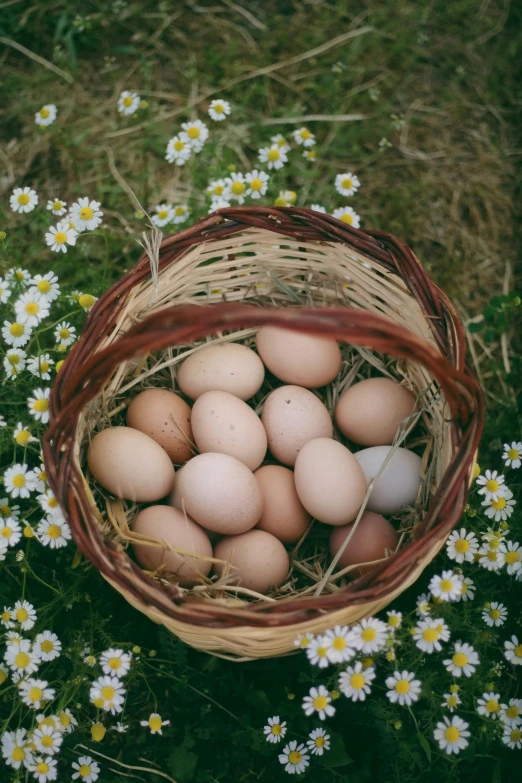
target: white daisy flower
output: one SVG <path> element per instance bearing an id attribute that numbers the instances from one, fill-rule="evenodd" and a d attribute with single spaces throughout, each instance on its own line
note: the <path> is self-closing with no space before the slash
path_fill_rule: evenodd
<path id="1" fill-rule="evenodd" d="M 47 210 L 51 211 L 53 215 L 60 216 L 66 214 L 66 209 L 67 205 L 66 202 L 56 198 L 55 198 L 48 201 L 47 206 Z"/>
<path id="2" fill-rule="evenodd" d="M 506 608 L 502 603 L 496 602 L 492 602 L 487 604 L 486 604 L 482 612 L 482 618 L 489 627 L 497 627 L 504 624 L 508 613 Z"/>
<path id="3" fill-rule="evenodd" d="M 74 716 L 68 708 L 64 709 L 58 714 L 59 724 L 58 728 L 63 732 L 67 734 L 72 732 L 74 728 L 78 726 L 78 722 Z"/>
<path id="4" fill-rule="evenodd" d="M 56 634 L 50 631 L 43 631 L 37 635 L 34 641 L 34 648 L 39 654 L 43 661 L 50 661 L 60 656 L 62 645 Z"/>
<path id="5" fill-rule="evenodd" d="M 0 303 L 3 304 L 7 303 L 11 293 L 11 289 L 9 288 L 8 281 L 0 276 Z"/>
<path id="6" fill-rule="evenodd" d="M 92 667 L 96 665 L 97 661 L 96 657 L 92 653 L 89 646 L 86 646 L 82 652 L 81 655 L 82 660 L 89 666 Z"/>
<path id="7" fill-rule="evenodd" d="M 225 177 L 226 188 L 227 186 L 227 199 L 231 201 L 237 201 L 238 204 L 243 204 L 246 193 L 246 185 L 244 175 L 239 172 L 232 172 L 229 177 Z"/>
<path id="8" fill-rule="evenodd" d="M 158 734 L 162 735 L 162 726 L 170 725 L 170 721 L 168 720 L 163 721 L 161 717 L 158 713 L 152 713 L 148 720 L 140 721 L 140 725 L 146 727 L 150 729 L 151 734 Z"/>
<path id="9" fill-rule="evenodd" d="M 520 749 L 522 746 L 522 730 L 518 727 L 507 727 L 502 737 L 502 742 L 512 749 Z"/>
<path id="10" fill-rule="evenodd" d="M 317 161 L 316 160 L 316 150 L 314 149 L 305 149 L 302 154 L 302 157 L 313 162 Z"/>
<path id="11" fill-rule="evenodd" d="M 44 294 L 51 303 L 59 297 L 60 293 L 60 289 L 58 283 L 58 278 L 52 271 L 42 276 L 38 274 L 31 278 L 30 281 L 31 286 L 30 291 L 32 291 L 33 286 L 40 293 Z"/>
<path id="12" fill-rule="evenodd" d="M 182 139 L 180 135 L 176 135 L 170 139 L 167 146 L 165 158 L 169 162 L 180 166 L 184 165 L 191 156 L 193 148 L 191 144 L 187 141 Z"/>
<path id="13" fill-rule="evenodd" d="M 364 701 L 366 697 L 371 691 L 371 684 L 375 677 L 375 668 L 371 666 L 364 669 L 362 663 L 359 661 L 352 666 L 347 667 L 339 676 L 339 687 L 345 696 L 355 702 L 359 700 Z"/>
<path id="14" fill-rule="evenodd" d="M 217 198 L 226 197 L 227 187 L 226 183 L 224 179 L 218 179 L 216 180 L 211 180 L 207 186 L 206 193 L 212 198 Z"/>
<path id="15" fill-rule="evenodd" d="M 23 641 L 23 638 L 19 632 L 12 631 L 8 631 L 5 636 L 6 644 L 10 645 L 19 644 Z"/>
<path id="16" fill-rule="evenodd" d="M 432 577 L 429 584 L 429 588 L 431 595 L 443 601 L 454 601 L 462 592 L 462 577 L 458 575 L 452 570 L 442 571 L 442 576 L 436 575 Z"/>
<path id="17" fill-rule="evenodd" d="M 342 663 L 351 660 L 356 654 L 357 649 L 356 647 L 355 636 L 351 629 L 347 626 L 336 626 L 332 629 L 326 631 L 323 638 L 326 642 L 329 660 L 333 663 Z"/>
<path id="18" fill-rule="evenodd" d="M 326 208 L 318 204 L 312 204 L 310 207 L 311 210 L 322 214 L 326 214 Z"/>
<path id="19" fill-rule="evenodd" d="M 5 763 L 15 769 L 19 769 L 22 765 L 26 766 L 32 762 L 32 755 L 27 743 L 27 733 L 25 729 L 20 729 L 11 732 L 5 731 L 2 735 L 1 741 L 2 749 L 2 753 Z"/>
<path id="20" fill-rule="evenodd" d="M 258 154 L 258 158 L 261 163 L 266 163 L 268 168 L 276 170 L 280 169 L 287 163 L 288 159 L 286 151 L 282 148 L 275 145 L 273 146 L 259 149 Z"/>
<path id="21" fill-rule="evenodd" d="M 311 751 L 312 755 L 317 755 L 321 756 L 325 751 L 330 749 L 330 737 L 323 728 L 317 728 L 310 733 L 307 742 L 308 749 Z"/>
<path id="22" fill-rule="evenodd" d="M 511 444 L 505 443 L 504 446 L 504 451 L 502 458 L 505 462 L 505 466 L 514 469 L 520 468 L 522 461 L 522 442 L 513 441 Z"/>
<path id="23" fill-rule="evenodd" d="M 8 376 L 12 379 L 14 379 L 26 368 L 26 359 L 27 355 L 26 352 L 21 349 L 12 348 L 7 350 L 4 359 L 4 367 Z"/>
<path id="24" fill-rule="evenodd" d="M 76 228 L 71 228 L 68 220 L 60 221 L 56 226 L 51 226 L 49 230 L 45 235 L 45 239 L 48 246 L 55 252 L 67 253 L 67 246 L 75 246 L 78 235 Z"/>
<path id="25" fill-rule="evenodd" d="M 444 698 L 442 702 L 441 701 L 441 706 L 447 708 L 451 713 L 461 704 L 461 700 L 457 692 L 452 692 L 444 694 Z"/>
<path id="26" fill-rule="evenodd" d="M 310 688 L 309 695 L 303 698 L 302 707 L 307 717 L 317 712 L 319 718 L 322 720 L 335 714 L 335 709 L 331 703 L 331 696 L 325 686 L 320 685 L 316 688 L 314 687 Z"/>
<path id="27" fill-rule="evenodd" d="M 20 506 L 16 505 L 9 505 L 8 497 L 3 497 L 5 498 L 0 498 L 0 519 L 5 518 L 12 517 L 15 521 L 19 520 L 20 516 Z"/>
<path id="28" fill-rule="evenodd" d="M 447 554 L 449 558 L 456 561 L 457 563 L 470 562 L 474 562 L 474 556 L 479 548 L 479 542 L 473 532 L 467 532 L 465 528 L 462 528 L 458 531 L 456 530 L 451 533 L 446 543 Z"/>
<path id="29" fill-rule="evenodd" d="M 57 499 L 51 489 L 46 489 L 45 492 L 37 496 L 37 500 L 41 507 L 47 514 L 63 516 Z"/>
<path id="30" fill-rule="evenodd" d="M 246 192 L 246 196 L 250 196 L 254 199 L 258 199 L 263 195 L 265 195 L 268 187 L 269 177 L 265 172 L 255 169 L 253 171 L 249 172 L 245 175 L 245 180 L 248 185 Z"/>
<path id="31" fill-rule="evenodd" d="M 5 421 L 5 417 L 2 415 L 0 415 L 0 427 L 3 427 L 7 426 L 7 422 Z"/>
<path id="32" fill-rule="evenodd" d="M 456 602 L 463 601 L 473 600 L 475 592 L 475 587 L 474 582 L 471 578 L 467 577 L 462 580 L 462 592 L 460 596 L 456 600 Z"/>
<path id="33" fill-rule="evenodd" d="M 305 147 L 309 147 L 315 145 L 316 142 L 315 137 L 306 127 L 303 127 L 291 132 L 295 142 L 299 145 L 303 145 Z"/>
<path id="34" fill-rule="evenodd" d="M 281 722 L 279 716 L 277 715 L 268 719 L 267 723 L 264 727 L 263 731 L 264 731 L 266 741 L 273 743 L 279 743 L 282 738 L 286 735 L 287 730 L 286 725 L 286 721 Z"/>
<path id="35" fill-rule="evenodd" d="M 272 136 L 270 140 L 272 142 L 272 146 L 276 146 L 286 152 L 290 151 L 290 146 L 286 138 L 281 134 L 277 134 Z"/>
<path id="36" fill-rule="evenodd" d="M 28 498 L 30 494 L 36 487 L 36 476 L 34 471 L 29 471 L 27 464 L 17 463 L 6 470 L 3 477 L 5 490 L 14 498 L 18 497 L 23 498 Z"/>
<path id="37" fill-rule="evenodd" d="M 349 197 L 353 195 L 360 188 L 360 182 L 358 177 L 349 172 L 347 173 L 337 175 L 335 179 L 335 188 L 341 195 Z"/>
<path id="38" fill-rule="evenodd" d="M 440 749 L 444 751 L 449 755 L 458 753 L 466 748 L 469 743 L 467 738 L 471 735 L 468 730 L 469 724 L 456 715 L 450 719 L 444 715 L 443 722 L 438 722 L 434 732 L 434 738 L 439 744 Z"/>
<path id="39" fill-rule="evenodd" d="M 28 324 L 24 324 L 17 322 L 11 322 L 6 320 L 2 329 L 2 335 L 6 343 L 14 348 L 19 348 L 25 345 L 29 340 L 32 333 L 32 329 Z"/>
<path id="40" fill-rule="evenodd" d="M 221 121 L 225 119 L 231 112 L 230 103 L 222 99 L 215 99 L 211 101 L 208 109 L 208 113 L 211 119 L 215 121 Z"/>
<path id="41" fill-rule="evenodd" d="M 114 716 L 122 711 L 125 697 L 125 690 L 123 685 L 117 677 L 113 676 L 103 676 L 93 682 L 90 689 L 90 700 L 97 707 L 106 711 L 110 711 Z"/>
<path id="42" fill-rule="evenodd" d="M 21 539 L 22 535 L 21 526 L 14 517 L 2 518 L 0 520 L 0 540 L 9 547 L 13 547 L 17 545 Z M 4 479 L 5 481 L 5 474 Z"/>
<path id="43" fill-rule="evenodd" d="M 503 552 L 496 548 L 492 548 L 489 546 L 482 546 L 479 550 L 478 554 L 480 555 L 478 562 L 484 569 L 491 571 L 497 571 L 501 569 L 505 563 L 505 556 Z"/>
<path id="44" fill-rule="evenodd" d="M 304 744 L 298 744 L 296 740 L 291 740 L 284 748 L 282 753 L 278 757 L 280 763 L 285 765 L 285 771 L 290 774 L 301 774 L 309 764 L 309 756 L 306 752 L 306 748 Z"/>
<path id="45" fill-rule="evenodd" d="M 44 464 L 41 464 L 35 471 L 37 478 L 37 483 L 36 490 L 41 493 L 46 491 L 47 483 L 47 475 Z"/>
<path id="46" fill-rule="evenodd" d="M 513 493 L 506 489 L 504 496 L 499 496 L 497 500 L 484 500 L 481 505 L 486 508 L 485 513 L 487 517 L 497 522 L 507 520 L 512 515 L 516 502 L 513 498 Z"/>
<path id="47" fill-rule="evenodd" d="M 475 671 L 480 662 L 478 654 L 471 645 L 457 641 L 454 646 L 454 652 L 451 658 L 443 661 L 447 671 L 451 673 L 454 677 L 459 677 L 463 675 L 469 678 Z"/>
<path id="48" fill-rule="evenodd" d="M 30 675 L 36 672 L 41 662 L 40 656 L 28 639 L 22 639 L 18 642 L 14 642 L 8 646 L 4 655 L 4 660 L 8 667 L 16 674 L 23 677 Z"/>
<path id="49" fill-rule="evenodd" d="M 333 211 L 332 216 L 347 224 L 355 228 L 360 228 L 360 217 L 351 206 L 348 206 L 338 208 Z"/>
<path id="50" fill-rule="evenodd" d="M 46 387 L 47 388 L 37 388 L 32 396 L 28 398 L 27 404 L 30 413 L 37 421 L 41 421 L 45 425 L 49 420 L 49 404 L 50 388 Z"/>
<path id="51" fill-rule="evenodd" d="M 38 195 L 34 190 L 26 186 L 23 188 L 15 188 L 10 198 L 10 203 L 11 209 L 15 212 L 24 213 L 28 213 L 34 210 L 34 209 L 38 203 Z"/>
<path id="52" fill-rule="evenodd" d="M 117 722 L 113 729 L 119 733 L 124 733 L 128 730 L 128 725 L 122 724 L 121 722 Z"/>
<path id="53" fill-rule="evenodd" d="M 278 197 L 274 200 L 274 205 L 280 207 L 287 207 L 295 202 L 297 197 L 297 193 L 295 191 L 285 190 L 284 191 L 280 191 Z"/>
<path id="54" fill-rule="evenodd" d="M 503 476 L 498 474 L 497 471 L 492 471 L 486 470 L 484 475 L 479 475 L 475 483 L 480 486 L 478 494 L 484 495 L 486 500 L 496 500 L 503 495 L 506 489 Z"/>
<path id="55" fill-rule="evenodd" d="M 140 97 L 137 93 L 129 91 L 122 91 L 118 99 L 118 112 L 126 116 L 129 116 L 135 113 L 140 107 Z"/>
<path id="56" fill-rule="evenodd" d="M 55 120 L 57 115 L 57 109 L 56 105 L 52 104 L 45 104 L 35 115 L 35 123 L 40 126 L 48 126 L 52 124 Z"/>
<path id="57" fill-rule="evenodd" d="M 188 218 L 190 213 L 190 209 L 187 204 L 177 204 L 173 209 L 174 214 L 173 221 L 174 224 L 181 224 L 185 222 Z"/>
<path id="58" fill-rule="evenodd" d="M 508 703 L 508 706 L 504 705 L 499 716 L 501 721 L 507 726 L 511 726 L 514 727 L 522 724 L 522 699 L 511 698 Z"/>
<path id="59" fill-rule="evenodd" d="M 477 701 L 477 714 L 493 719 L 497 719 L 502 710 L 507 710 L 507 705 L 500 704 L 500 694 L 496 694 L 492 692 L 485 692 Z"/>
<path id="60" fill-rule="evenodd" d="M 312 665 L 316 665 L 320 668 L 325 668 L 330 664 L 329 650 L 330 640 L 324 635 L 320 635 L 314 637 L 306 647 L 306 652 L 308 659 Z"/>
<path id="61" fill-rule="evenodd" d="M 27 363 L 27 369 L 34 375 L 43 380 L 50 380 L 51 377 L 50 372 L 50 368 L 54 365 L 54 361 L 47 352 L 39 356 L 31 357 Z"/>
<path id="62" fill-rule="evenodd" d="M 450 632 L 448 627 L 442 620 L 429 617 L 420 621 L 414 630 L 413 638 L 416 642 L 416 646 L 422 651 L 430 654 L 434 652 L 442 650 L 442 642 L 447 642 L 450 637 Z"/>
<path id="63" fill-rule="evenodd" d="M 131 668 L 132 656 L 130 653 L 126 653 L 120 649 L 111 648 L 103 652 L 100 658 L 100 664 L 104 673 L 108 675 L 112 675 L 117 677 L 120 679 L 128 674 Z"/>
<path id="64" fill-rule="evenodd" d="M 56 549 L 65 547 L 72 537 L 69 525 L 62 516 L 55 514 L 40 521 L 36 530 L 36 535 L 40 543 L 44 546 L 48 546 L 52 549 Z"/>
<path id="65" fill-rule="evenodd" d="M 79 198 L 78 202 L 72 204 L 70 211 L 70 216 L 75 228 L 78 232 L 89 231 L 95 230 L 102 222 L 103 213 L 100 209 L 100 202 L 94 200 L 90 201 L 88 197 Z"/>
<path id="66" fill-rule="evenodd" d="M 54 700 L 56 692 L 55 689 L 49 688 L 47 681 L 30 678 L 19 684 L 19 690 L 22 701 L 29 707 L 33 709 L 40 709 L 44 702 Z M 41 747 L 39 750 L 43 750 Z M 51 752 L 49 749 L 47 752 Z"/>
<path id="67" fill-rule="evenodd" d="M 23 631 L 33 629 L 37 619 L 37 614 L 34 606 L 25 600 L 18 600 L 15 604 L 13 610 L 13 615 L 15 620 L 20 626 Z"/>
<path id="68" fill-rule="evenodd" d="M 94 783 L 98 780 L 100 769 L 100 765 L 89 756 L 80 756 L 77 761 L 72 763 L 72 768 L 76 771 L 71 775 L 73 781 L 78 779 L 83 783 Z"/>
<path id="69" fill-rule="evenodd" d="M 380 620 L 370 617 L 361 621 L 352 628 L 354 644 L 358 650 L 364 654 L 371 654 L 383 649 L 386 644 L 388 632 L 387 625 Z"/>
<path id="70" fill-rule="evenodd" d="M 314 637 L 314 635 L 310 633 L 305 633 L 303 634 L 299 634 L 294 641 L 294 646 L 298 647 L 302 649 L 306 649 L 310 644 Z"/>
<path id="71" fill-rule="evenodd" d="M 48 783 L 57 779 L 57 760 L 52 758 L 53 757 L 49 755 L 44 757 L 34 757 L 33 762 L 27 766 L 28 770 L 32 772 L 35 779 L 40 783 Z"/>
<path id="72" fill-rule="evenodd" d="M 46 296 L 38 292 L 27 291 L 21 295 L 14 305 L 17 323 L 26 324 L 31 327 L 35 327 L 45 318 L 49 315 L 50 309 L 50 305 Z"/>
<path id="73" fill-rule="evenodd" d="M 85 293 L 80 296 L 78 302 L 85 312 L 90 312 L 94 305 L 98 299 L 91 294 Z"/>
<path id="74" fill-rule="evenodd" d="M 57 343 L 61 343 L 63 345 L 68 346 L 74 342 L 76 338 L 76 328 L 69 323 L 70 322 L 62 321 L 56 328 L 54 333 L 55 337 Z"/>
<path id="75" fill-rule="evenodd" d="M 508 574 L 514 574 L 522 569 L 522 547 L 518 542 L 506 541 L 500 544 L 499 550 L 504 556 Z"/>
<path id="76" fill-rule="evenodd" d="M 29 271 L 19 267 L 15 267 L 8 270 L 6 274 L 6 280 L 9 282 L 13 282 L 24 287 L 28 285 L 31 279 L 31 275 Z"/>
<path id="77" fill-rule="evenodd" d="M 394 631 L 401 627 L 402 623 L 402 617 L 403 617 L 402 613 L 394 610 L 390 611 L 387 611 L 387 616 L 388 620 L 387 621 L 388 627 Z"/>
<path id="78" fill-rule="evenodd" d="M 161 227 L 166 225 L 173 220 L 174 216 L 174 212 L 171 204 L 164 203 L 155 207 L 155 214 L 152 215 L 152 221 L 156 226 Z"/>
<path id="79" fill-rule="evenodd" d="M 4 561 L 6 558 L 8 550 L 8 543 L 2 538 L 0 538 L 0 562 Z M 1 683 L 1 671 L 0 673 L 0 685 Z"/>
<path id="80" fill-rule="evenodd" d="M 505 641 L 504 644 L 504 656 L 506 660 L 514 665 L 522 665 L 522 642 L 520 645 L 516 636 L 512 635 L 511 640 Z"/>
<path id="81" fill-rule="evenodd" d="M 386 679 L 385 683 L 388 689 L 387 695 L 391 703 L 397 703 L 402 706 L 409 706 L 414 702 L 418 700 L 421 692 L 421 682 L 415 678 L 415 674 L 405 670 L 401 672 L 397 671 L 392 675 Z"/>
<path id="82" fill-rule="evenodd" d="M 181 123 L 182 131 L 179 135 L 181 140 L 191 145 L 195 153 L 199 153 L 202 149 L 209 135 L 208 127 L 201 120 L 196 120 L 191 122 Z"/>
<path id="83" fill-rule="evenodd" d="M 217 210 L 230 207 L 231 205 L 230 201 L 223 198 L 213 198 L 211 201 L 210 207 L 208 211 L 209 214 Z"/>

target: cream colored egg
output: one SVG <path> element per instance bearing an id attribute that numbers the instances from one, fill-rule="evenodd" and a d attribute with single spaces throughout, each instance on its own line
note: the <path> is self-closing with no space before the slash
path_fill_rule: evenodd
<path id="1" fill-rule="evenodd" d="M 263 407 L 261 419 L 267 434 L 269 450 L 276 459 L 285 465 L 294 466 L 299 450 L 309 441 L 316 438 L 333 438 L 333 426 L 331 418 L 325 406 L 310 390 L 297 386 L 284 386 L 275 390 L 268 395 Z"/>
<path id="2" fill-rule="evenodd" d="M 389 521 L 380 515 L 369 511 L 364 511 L 354 531 L 354 524 L 338 527 L 333 530 L 330 537 L 330 553 L 335 556 L 343 543 L 353 530 L 351 537 L 338 562 L 338 570 L 350 566 L 358 566 L 349 573 L 353 576 L 358 576 L 374 568 L 369 564 L 385 557 L 396 549 L 398 541 L 398 535 Z"/>
<path id="3" fill-rule="evenodd" d="M 151 545 L 147 543 L 133 543 L 134 552 L 139 563 L 147 569 L 153 571 L 163 566 L 169 574 L 175 574 L 180 585 L 191 586 L 199 581 L 210 572 L 213 562 L 201 558 L 212 558 L 212 547 L 206 532 L 191 519 L 181 512 L 169 506 L 160 505 L 147 507 L 137 515 L 132 525 L 132 532 L 140 534 L 164 546 Z M 170 549 L 175 547 L 183 552 L 175 552 Z"/>
<path id="4" fill-rule="evenodd" d="M 263 511 L 260 519 L 256 527 L 275 536 L 284 543 L 293 543 L 299 540 L 306 530 L 311 520 L 310 514 L 305 509 L 300 501 L 296 491 L 293 471 L 285 467 L 274 465 L 267 465 L 259 468 L 254 474 L 259 483 L 263 496 Z"/>
<path id="5" fill-rule="evenodd" d="M 265 369 L 259 356 L 251 349 L 246 346 L 236 343 L 218 343 L 199 348 L 184 361 L 178 370 L 177 379 L 180 388 L 190 399 L 197 400 L 204 392 L 220 390 L 230 393 L 242 400 L 248 400 L 258 392 L 264 381 Z"/>
<path id="6" fill-rule="evenodd" d="M 191 444 L 193 440 L 191 425 L 191 410 L 188 404 L 180 397 L 167 389 L 155 388 L 145 390 L 133 399 L 127 411 L 127 425 L 143 432 L 153 439 L 164 449 L 175 464 L 181 464 L 192 457 Z"/>
<path id="7" fill-rule="evenodd" d="M 339 346 L 335 341 L 327 338 L 312 336 L 295 331 L 271 326 L 263 326 L 258 331 L 256 341 L 259 354 L 266 367 L 278 378 L 286 383 L 293 384 L 307 388 L 318 388 L 327 384 L 336 378 L 340 370 L 342 361 Z"/>
<path id="8" fill-rule="evenodd" d="M 339 442 L 326 438 L 318 438 L 305 444 L 300 451 L 296 461 L 294 474 L 297 493 L 303 505 L 315 519 L 330 525 L 343 525 L 355 519 L 363 502 L 367 487 L 364 474 L 358 462 L 350 451 Z"/>
<path id="9" fill-rule="evenodd" d="M 87 457 L 90 471 L 101 485 L 118 497 L 139 502 L 154 502 L 166 496 L 172 490 L 175 479 L 174 467 L 167 453 L 149 436 L 138 430 L 127 427 L 113 427 L 102 431 L 95 435 L 90 444 Z"/>
<path id="10" fill-rule="evenodd" d="M 382 445 L 392 443 L 401 422 L 410 416 L 415 406 L 415 398 L 412 393 L 392 379 L 381 377 L 364 380 L 353 385 L 340 397 L 335 410 L 335 420 L 342 433 L 355 443 L 368 446 Z"/>
<path id="11" fill-rule="evenodd" d="M 200 525 L 208 530 L 227 535 L 235 535 L 251 529 L 258 521 L 262 512 L 263 502 L 261 489 L 253 473 L 240 461 L 228 455 L 215 453 L 205 453 L 197 456 L 188 461 L 177 474 L 174 490 L 169 499 L 169 503 L 183 510 Z"/>
<path id="12" fill-rule="evenodd" d="M 367 509 L 388 516 L 392 516 L 405 506 L 412 506 L 417 498 L 421 482 L 421 458 L 413 452 L 403 448 L 397 448 L 392 455 L 388 463 L 379 477 L 375 482 L 368 500 Z M 379 471 L 389 453 L 391 446 L 376 446 L 357 452 L 355 456 L 361 466 L 368 483 Z"/>
<path id="13" fill-rule="evenodd" d="M 241 461 L 251 470 L 258 468 L 265 456 L 267 448 L 267 435 L 258 415 L 246 403 L 230 393 L 221 391 L 208 391 L 197 398 L 192 410 L 192 425 L 195 442 L 201 453 L 213 452 L 227 454 Z"/>
<path id="14" fill-rule="evenodd" d="M 264 594 L 281 585 L 286 579 L 289 568 L 289 560 L 288 555 L 282 543 L 274 536 L 264 531 L 255 529 L 242 534 L 221 539 L 214 547 L 214 557 L 225 562 L 215 564 L 214 569 L 220 577 L 225 568 L 230 568 L 227 584 L 238 584 L 253 591 Z"/>

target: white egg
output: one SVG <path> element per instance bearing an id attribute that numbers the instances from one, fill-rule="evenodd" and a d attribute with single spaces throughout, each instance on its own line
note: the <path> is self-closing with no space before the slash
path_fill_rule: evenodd
<path id="1" fill-rule="evenodd" d="M 405 506 L 412 506 L 415 502 L 421 485 L 421 460 L 418 455 L 404 448 L 397 448 L 379 477 L 375 482 L 367 504 L 366 509 L 389 517 Z M 355 455 L 362 468 L 368 483 L 378 473 L 392 446 L 376 446 L 359 451 Z"/>

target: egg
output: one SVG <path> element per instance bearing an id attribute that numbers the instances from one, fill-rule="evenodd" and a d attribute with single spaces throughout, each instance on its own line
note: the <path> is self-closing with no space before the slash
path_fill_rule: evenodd
<path id="1" fill-rule="evenodd" d="M 200 453 L 215 452 L 229 455 L 241 461 L 251 470 L 258 468 L 265 456 L 267 448 L 267 435 L 258 415 L 246 403 L 230 393 L 222 391 L 208 391 L 197 398 L 192 410 L 192 428 L 196 444 Z"/>
<path id="2" fill-rule="evenodd" d="M 373 486 L 367 505 L 367 509 L 384 515 L 391 516 L 398 512 L 403 506 L 410 506 L 415 503 L 421 483 L 421 458 L 411 451 L 403 448 L 397 448 L 394 452 L 384 470 Z M 365 449 L 357 452 L 355 456 L 361 467 L 368 483 L 379 471 L 389 452 L 392 447 L 383 445 Z"/>
<path id="3" fill-rule="evenodd" d="M 175 479 L 175 471 L 168 454 L 149 436 L 138 430 L 121 426 L 103 430 L 95 435 L 90 444 L 87 457 L 90 470 L 99 483 L 117 497 L 138 502 L 154 502 L 166 496 L 172 490 Z"/>
<path id="4" fill-rule="evenodd" d="M 263 499 L 263 509 L 261 517 L 256 526 L 257 528 L 273 535 L 284 543 L 293 543 L 299 540 L 306 530 L 311 520 L 310 516 L 299 500 L 295 486 L 294 475 L 290 469 L 275 465 L 266 465 L 258 469 L 254 474 L 261 488 Z"/>
<path id="5" fill-rule="evenodd" d="M 340 349 L 337 343 L 332 339 L 312 336 L 294 331 L 271 326 L 263 326 L 258 331 L 256 341 L 259 354 L 266 367 L 279 379 L 286 383 L 293 384 L 307 388 L 316 388 L 326 385 L 336 378 L 340 370 L 342 361 Z"/>
<path id="6" fill-rule="evenodd" d="M 367 485 L 364 474 L 354 455 L 344 446 L 338 442 L 327 438 L 317 438 L 306 443 L 299 452 L 296 462 L 294 474 L 297 493 L 302 504 L 315 519 L 330 525 L 343 525 L 352 521 L 356 518 L 365 496 Z"/>
<path id="7" fill-rule="evenodd" d="M 180 397 L 168 389 L 152 388 L 144 391 L 136 396 L 132 401 L 127 412 L 127 425 L 143 432 L 153 439 L 164 449 L 175 464 L 181 464 L 192 457 L 191 443 L 193 439 L 191 424 L 191 410 L 188 404 Z"/>
<path id="8" fill-rule="evenodd" d="M 348 438 L 359 445 L 372 446 L 392 443 L 402 421 L 411 415 L 415 407 L 415 398 L 412 393 L 392 379 L 381 377 L 377 377 L 361 381 L 349 387 L 340 398 L 335 409 L 335 419 L 340 431 Z"/>
<path id="9" fill-rule="evenodd" d="M 177 382 L 182 392 L 195 401 L 206 391 L 222 391 L 230 393 L 242 400 L 248 400 L 257 393 L 263 384 L 265 373 L 264 365 L 258 355 L 251 349 L 244 345 L 236 343 L 220 343 L 208 345 L 198 349 L 187 358 L 181 365 L 177 374 Z"/>
<path id="10" fill-rule="evenodd" d="M 269 450 L 276 459 L 285 465 L 294 466 L 299 450 L 309 441 L 319 437 L 328 438 L 333 437 L 333 425 L 330 415 L 322 402 L 310 391 L 301 387 L 289 385 L 280 387 L 269 394 L 264 404 L 261 419 L 267 434 Z"/>
<path id="11" fill-rule="evenodd" d="M 395 550 L 398 543 L 398 535 L 389 521 L 380 515 L 366 510 L 362 515 L 352 536 L 338 562 L 338 571 L 348 566 L 353 566 L 363 563 L 368 563 L 352 570 L 351 574 L 357 576 L 363 574 L 372 569 L 371 562 L 384 558 L 387 554 Z M 330 552 L 334 557 L 355 525 L 352 524 L 335 528 L 330 535 Z"/>
<path id="12" fill-rule="evenodd" d="M 137 515 L 132 525 L 132 532 L 137 533 L 186 551 L 186 554 L 174 552 L 165 546 L 161 547 L 133 542 L 132 546 L 139 563 L 147 569 L 153 571 L 163 566 L 169 572 L 176 575 L 180 586 L 191 586 L 199 581 L 200 577 L 209 574 L 213 561 L 198 558 L 203 557 L 212 558 L 212 546 L 204 530 L 191 519 L 180 511 L 169 506 L 157 505 L 146 508 Z"/>
<path id="13" fill-rule="evenodd" d="M 227 582 L 231 584 L 237 584 L 259 593 L 266 593 L 282 584 L 286 579 L 289 568 L 289 560 L 288 555 L 283 545 L 276 537 L 265 531 L 255 529 L 242 534 L 221 539 L 214 547 L 214 557 L 220 560 L 228 562 L 232 566 Z M 215 563 L 214 569 L 220 577 L 227 566 L 223 563 Z"/>
<path id="14" fill-rule="evenodd" d="M 206 453 L 197 456 L 188 461 L 177 474 L 174 489 L 168 501 L 173 506 L 184 510 L 189 516 L 206 529 L 227 535 L 233 535 L 245 532 L 253 527 L 261 517 L 263 502 L 261 489 L 254 475 L 242 462 L 228 455 L 215 453 Z"/>

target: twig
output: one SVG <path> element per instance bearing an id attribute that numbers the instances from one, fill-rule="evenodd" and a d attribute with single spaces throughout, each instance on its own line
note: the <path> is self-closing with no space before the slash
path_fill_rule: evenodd
<path id="1" fill-rule="evenodd" d="M 113 176 L 124 191 L 129 197 L 135 209 L 143 211 L 150 220 L 150 217 L 142 206 L 133 190 L 119 172 L 116 166 L 112 149 L 109 147 L 103 147 L 107 155 L 109 168 Z"/>
<path id="2" fill-rule="evenodd" d="M 236 11 L 249 21 L 255 27 L 260 30 L 266 30 L 266 25 L 261 22 L 251 13 L 240 5 L 229 0 L 222 0 L 231 9 Z"/>
<path id="3" fill-rule="evenodd" d="M 502 357 L 506 374 L 510 374 L 511 368 L 508 352 L 507 332 L 503 332 L 500 340 Z M 507 296 L 509 292 L 509 287 L 511 275 L 511 266 L 509 261 L 506 261 L 503 283 L 503 294 Z"/>
<path id="4" fill-rule="evenodd" d="M 128 765 L 118 760 L 105 755 L 80 743 L 77 747 L 81 748 L 95 755 L 105 759 L 112 763 L 115 763 L 121 767 L 132 770 L 145 772 L 163 777 L 171 783 L 177 783 L 177 781 L 162 771 L 145 767 Z"/>
<path id="5" fill-rule="evenodd" d="M 10 39 L 4 37 L 0 37 L 0 43 L 13 48 L 47 68 L 63 78 L 68 82 L 72 84 L 74 81 L 73 77 L 49 61 L 33 52 L 20 44 Z"/>
<path id="6" fill-rule="evenodd" d="M 262 125 L 295 124 L 299 124 L 307 122 L 321 121 L 332 122 L 344 122 L 362 120 L 366 118 L 365 115 L 359 114 L 341 114 L 337 115 L 317 114 L 315 115 L 304 115 L 296 117 L 274 118 L 268 118 L 262 121 Z"/>

